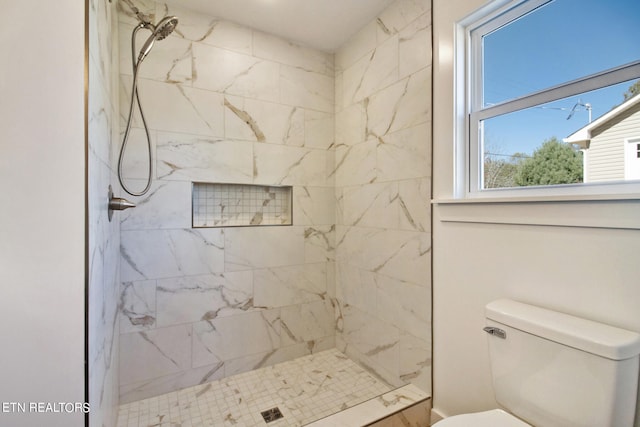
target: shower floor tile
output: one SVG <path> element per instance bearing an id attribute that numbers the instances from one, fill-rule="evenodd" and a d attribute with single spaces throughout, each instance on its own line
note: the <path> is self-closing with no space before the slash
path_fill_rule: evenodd
<path id="1" fill-rule="evenodd" d="M 369 373 L 338 350 L 334 349 L 237 375 L 228 378 L 139 401 L 121 405 L 119 409 L 118 427 L 216 427 L 227 426 L 242 427 L 265 426 L 273 427 L 294 426 L 298 427 L 353 406 L 390 391 L 392 387 Z M 268 423 L 264 421 L 261 413 L 277 406 L 284 417 Z"/>

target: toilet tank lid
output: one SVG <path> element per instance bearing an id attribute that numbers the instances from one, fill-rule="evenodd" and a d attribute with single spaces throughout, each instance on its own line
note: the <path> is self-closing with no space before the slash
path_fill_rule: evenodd
<path id="1" fill-rule="evenodd" d="M 597 322 L 507 299 L 501 299 L 489 303 L 486 307 L 486 318 L 537 336 L 613 360 L 624 360 L 637 356 L 640 352 L 640 334 Z"/>

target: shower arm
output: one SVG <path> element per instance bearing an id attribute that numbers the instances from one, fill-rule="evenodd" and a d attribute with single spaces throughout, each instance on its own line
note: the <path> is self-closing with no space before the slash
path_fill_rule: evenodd
<path id="1" fill-rule="evenodd" d="M 149 21 L 147 16 L 142 13 L 138 8 L 129 1 L 125 1 L 135 15 L 138 20 L 143 26 L 145 28 L 150 29 L 148 30 L 153 31 L 155 30 L 155 26 Z"/>

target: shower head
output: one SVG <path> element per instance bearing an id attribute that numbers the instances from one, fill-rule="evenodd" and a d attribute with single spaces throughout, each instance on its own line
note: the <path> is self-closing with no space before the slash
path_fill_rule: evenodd
<path id="1" fill-rule="evenodd" d="M 174 16 L 167 16 L 160 21 L 156 26 L 156 30 L 153 32 L 157 34 L 157 40 L 162 40 L 172 33 L 176 27 L 178 23 L 178 18 Z"/>
<path id="2" fill-rule="evenodd" d="M 165 39 L 168 35 L 172 33 L 176 27 L 178 23 L 178 18 L 174 16 L 167 16 L 160 20 L 157 25 L 153 27 L 152 33 L 149 37 L 145 42 L 140 51 L 138 58 L 138 64 L 148 55 L 152 48 L 155 41 Z"/>

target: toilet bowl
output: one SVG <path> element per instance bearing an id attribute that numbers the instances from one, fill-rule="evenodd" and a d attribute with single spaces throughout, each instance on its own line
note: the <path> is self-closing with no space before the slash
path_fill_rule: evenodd
<path id="1" fill-rule="evenodd" d="M 532 427 L 528 424 L 500 409 L 491 410 L 483 412 L 466 414 L 449 417 L 433 425 L 437 427 L 523 427 Z"/>

